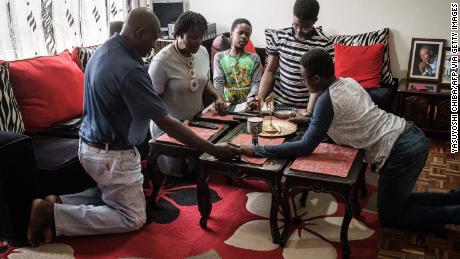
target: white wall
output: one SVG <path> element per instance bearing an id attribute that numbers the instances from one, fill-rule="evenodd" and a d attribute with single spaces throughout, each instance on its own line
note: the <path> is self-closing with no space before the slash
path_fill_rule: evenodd
<path id="1" fill-rule="evenodd" d="M 390 28 L 390 38 L 391 66 L 394 76 L 401 78 L 406 77 L 411 41 L 413 37 L 448 39 L 446 46 L 450 46 L 450 3 L 459 0 L 413 0 L 318 0 L 320 4 L 320 13 L 317 25 L 322 25 L 325 33 L 329 35 L 336 34 L 356 34 L 370 31 L 386 27 Z M 257 47 L 265 47 L 264 28 L 281 28 L 290 26 L 292 22 L 292 8 L 295 0 L 187 0 L 189 10 L 195 11 L 204 15 L 208 21 L 217 23 L 218 33 L 229 31 L 231 24 L 235 18 L 243 17 L 249 19 L 253 26 L 253 33 L 252 40 Z"/>

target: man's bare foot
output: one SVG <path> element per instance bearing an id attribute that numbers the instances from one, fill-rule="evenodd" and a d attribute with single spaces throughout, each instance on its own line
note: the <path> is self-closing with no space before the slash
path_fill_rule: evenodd
<path id="1" fill-rule="evenodd" d="M 51 224 L 54 224 L 54 204 L 48 201 L 40 199 L 35 199 L 32 203 L 31 209 L 31 213 L 29 222 L 27 235 L 28 239 L 32 246 L 37 246 L 42 244 L 45 240 L 47 234 L 48 228 L 52 226 Z M 52 239 L 52 234 L 50 238 Z M 48 239 L 49 242 L 52 241 Z"/>
<path id="2" fill-rule="evenodd" d="M 45 227 L 44 234 L 43 238 L 45 243 L 51 243 L 52 241 L 55 236 L 55 228 L 54 224 L 49 224 L 49 225 Z M 57 196 L 53 195 L 49 195 L 45 197 L 45 200 L 53 204 L 53 205 L 56 203 L 62 204 L 62 203 L 61 199 Z"/>

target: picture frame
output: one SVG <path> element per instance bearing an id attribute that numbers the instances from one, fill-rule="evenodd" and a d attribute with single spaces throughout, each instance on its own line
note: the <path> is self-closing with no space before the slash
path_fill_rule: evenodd
<path id="1" fill-rule="evenodd" d="M 416 38 L 412 38 L 410 56 L 409 61 L 407 78 L 411 80 L 420 80 L 433 81 L 440 82 L 442 77 L 443 71 L 442 69 L 443 63 L 445 39 L 434 39 Z"/>
<path id="2" fill-rule="evenodd" d="M 445 46 L 444 51 L 443 70 L 441 82 L 443 84 L 450 85 L 451 83 L 451 60 L 452 56 L 456 56 L 451 52 L 451 47 L 446 47 Z M 460 66 L 457 71 L 457 73 L 460 73 Z"/>

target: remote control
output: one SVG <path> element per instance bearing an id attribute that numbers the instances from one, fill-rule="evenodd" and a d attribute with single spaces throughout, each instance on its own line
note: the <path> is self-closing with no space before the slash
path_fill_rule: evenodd
<path id="1" fill-rule="evenodd" d="M 243 121 L 247 121 L 247 119 L 251 116 L 243 115 L 234 115 L 233 118 L 235 120 Z"/>
<path id="2" fill-rule="evenodd" d="M 208 123 L 200 121 L 190 121 L 188 124 L 189 126 L 203 128 L 210 129 L 214 129 L 214 130 L 219 128 L 218 126 Z"/>

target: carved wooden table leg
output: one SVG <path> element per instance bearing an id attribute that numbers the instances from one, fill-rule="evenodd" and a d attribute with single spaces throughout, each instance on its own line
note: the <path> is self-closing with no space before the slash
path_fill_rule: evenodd
<path id="1" fill-rule="evenodd" d="M 233 178 L 231 176 L 225 175 L 225 177 L 227 185 L 233 185 Z"/>
<path id="2" fill-rule="evenodd" d="M 354 195 L 351 197 L 353 200 L 353 207 L 351 208 L 353 212 L 354 216 L 359 217 L 361 214 L 362 209 L 359 203 L 359 197 L 360 189 L 362 194 L 362 184 L 358 182 L 355 184 L 351 186 Z"/>
<path id="3" fill-rule="evenodd" d="M 284 229 L 281 235 L 281 236 L 279 243 L 280 247 L 285 247 L 289 237 L 292 224 L 291 211 L 289 202 L 290 190 L 290 186 L 288 186 L 288 182 L 286 182 L 286 185 L 284 191 L 282 192 L 281 199 L 280 203 L 281 203 L 282 210 L 284 214 Z"/>
<path id="4" fill-rule="evenodd" d="M 280 240 L 280 235 L 278 227 L 278 211 L 280 204 L 280 195 L 281 197 L 279 186 L 280 186 L 279 181 L 281 181 L 277 178 L 275 178 L 275 182 L 273 183 L 272 184 L 272 199 L 270 215 L 270 222 L 271 232 L 274 244 L 278 244 Z"/>
<path id="5" fill-rule="evenodd" d="M 359 197 L 358 199 L 359 194 L 357 193 L 355 193 L 354 198 L 355 199 L 354 202 L 353 206 L 352 210 L 353 208 L 353 212 L 355 216 L 355 217 L 359 217 L 360 216 L 362 211 L 361 207 L 359 203 Z"/>
<path id="6" fill-rule="evenodd" d="M 354 189 L 353 187 L 347 195 L 341 194 L 342 197 L 344 201 L 345 209 L 345 213 L 342 224 L 340 236 L 342 249 L 342 257 L 345 259 L 349 258 L 351 252 L 350 249 L 348 239 L 348 231 L 349 225 L 351 221 L 353 212 L 355 197 Z"/>
<path id="7" fill-rule="evenodd" d="M 367 163 L 363 163 L 358 180 L 359 182 L 359 186 L 361 193 L 361 197 L 366 197 L 368 192 L 367 189 L 365 177 L 365 175 L 368 165 Z"/>
<path id="8" fill-rule="evenodd" d="M 208 174 L 203 169 L 201 165 L 200 165 L 198 170 L 199 170 L 197 185 L 197 194 L 198 206 L 201 217 L 200 222 L 200 226 L 203 228 L 207 228 L 207 221 L 211 212 L 212 208 L 212 204 L 209 186 L 208 183 Z"/>
<path id="9" fill-rule="evenodd" d="M 308 192 L 309 192 L 308 190 L 304 190 L 300 199 L 300 203 L 302 207 L 305 207 L 306 205 L 306 200 L 308 197 Z"/>

